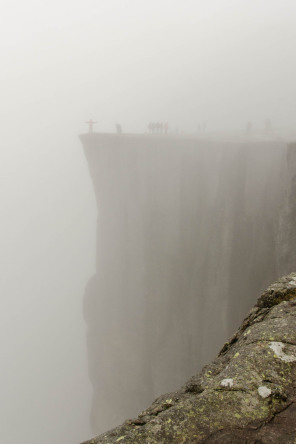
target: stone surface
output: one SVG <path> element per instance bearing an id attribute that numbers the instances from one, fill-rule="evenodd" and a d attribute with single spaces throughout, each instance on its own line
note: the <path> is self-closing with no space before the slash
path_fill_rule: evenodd
<path id="1" fill-rule="evenodd" d="M 215 443 L 291 444 L 296 442 L 296 288 L 296 272 L 282 278 L 265 291 L 235 334 L 223 347 L 217 358 L 209 365 L 205 366 L 200 374 L 193 377 L 178 391 L 161 396 L 135 419 L 128 420 L 118 427 L 86 442 L 85 444 L 113 443 L 128 444 Z"/>

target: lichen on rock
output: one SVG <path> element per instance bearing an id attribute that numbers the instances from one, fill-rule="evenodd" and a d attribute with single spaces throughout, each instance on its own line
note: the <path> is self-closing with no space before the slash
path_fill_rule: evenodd
<path id="1" fill-rule="evenodd" d="M 264 444 L 282 443 L 286 444 L 296 442 L 296 310 L 296 272 L 280 279 L 265 291 L 233 337 L 225 344 L 217 358 L 210 364 L 204 367 L 201 373 L 193 377 L 179 391 L 161 396 L 135 419 L 127 420 L 124 424 L 89 441 L 84 444 L 109 444 L 119 442 L 123 444 L 219 443 L 237 443 L 256 442 Z"/>

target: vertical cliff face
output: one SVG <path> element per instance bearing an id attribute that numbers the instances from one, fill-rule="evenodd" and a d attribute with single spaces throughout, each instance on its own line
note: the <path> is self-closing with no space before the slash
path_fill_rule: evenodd
<path id="1" fill-rule="evenodd" d="M 296 220 L 296 142 L 288 144 L 286 152 L 286 166 L 284 174 L 286 174 L 281 179 L 285 184 L 285 192 L 284 203 L 279 218 L 278 243 L 278 259 L 279 273 L 282 274 L 286 272 L 290 272 L 295 269 L 296 259 L 296 228 L 295 224 Z"/>
<path id="2" fill-rule="evenodd" d="M 85 296 L 85 316 L 88 327 L 89 369 L 94 391 L 92 422 L 94 433 L 99 433 L 136 414 L 161 393 L 175 389 L 187 378 L 198 371 L 205 362 L 213 358 L 220 345 L 237 327 L 259 293 L 272 281 L 295 268 L 295 254 L 291 252 L 293 205 L 293 191 L 296 186 L 293 166 L 294 150 L 280 142 L 219 142 L 186 138 L 88 134 L 81 137 L 94 185 L 98 208 L 97 243 L 97 271 L 88 284 Z M 289 235 L 282 234 L 291 226 Z"/>

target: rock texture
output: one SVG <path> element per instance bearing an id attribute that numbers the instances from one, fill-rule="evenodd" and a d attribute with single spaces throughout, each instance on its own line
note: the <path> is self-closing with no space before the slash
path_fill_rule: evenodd
<path id="1" fill-rule="evenodd" d="M 280 279 L 263 293 L 236 333 L 223 347 L 217 358 L 209 365 L 205 366 L 201 373 L 191 378 L 179 391 L 161 396 L 135 419 L 127 420 L 124 424 L 85 443 L 86 444 L 109 444 L 114 443 L 127 444 L 216 443 L 291 444 L 296 442 L 296 272 Z"/>

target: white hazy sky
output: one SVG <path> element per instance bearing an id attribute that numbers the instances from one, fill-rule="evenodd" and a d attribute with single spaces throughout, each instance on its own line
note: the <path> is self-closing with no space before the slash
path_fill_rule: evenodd
<path id="1" fill-rule="evenodd" d="M 295 20 L 296 4 L 294 0 L 179 0 L 154 0 L 145 2 L 141 0 L 85 0 L 40 2 L 15 0 L 7 3 L 1 12 L 1 31 L 6 35 L 1 41 L 2 62 L 1 77 L 2 96 L 1 117 L 11 129 L 26 121 L 26 130 L 36 131 L 36 126 L 48 129 L 55 123 L 61 131 L 67 127 L 82 131 L 81 122 L 88 116 L 98 119 L 102 130 L 113 130 L 114 122 L 120 121 L 127 131 L 144 130 L 149 119 L 168 119 L 172 125 L 179 125 L 188 130 L 195 130 L 198 121 L 205 118 L 210 128 L 244 127 L 247 120 L 251 119 L 260 126 L 268 116 L 280 126 L 294 125 L 295 103 L 295 56 L 294 45 L 296 34 Z"/>
<path id="2" fill-rule="evenodd" d="M 1 360 L 0 393 L 0 441 L 9 444 L 34 442 L 70 444 L 90 437 L 89 418 L 91 388 L 88 382 L 85 329 L 82 312 L 83 289 L 94 271 L 96 207 L 87 167 L 77 135 L 86 130 L 85 120 L 92 118 L 98 121 L 97 130 L 114 131 L 115 122 L 121 123 L 125 131 L 145 131 L 149 120 L 168 120 L 171 128 L 178 127 L 187 131 L 195 131 L 199 122 L 206 121 L 210 130 L 243 129 L 249 119 L 260 129 L 268 117 L 279 128 L 294 128 L 296 112 L 296 25 L 296 1 L 291 0 L 53 0 L 49 2 L 11 0 L 1 3 L 0 16 L 0 91 L 1 148 L 0 153 L 1 250 L 0 259 L 2 274 L 0 286 L 1 309 L 0 320 Z"/>

